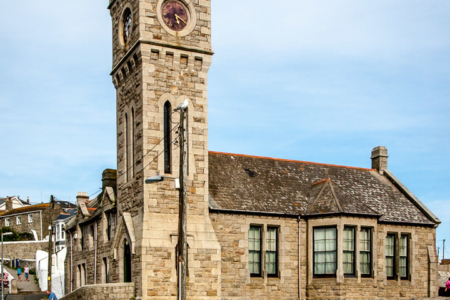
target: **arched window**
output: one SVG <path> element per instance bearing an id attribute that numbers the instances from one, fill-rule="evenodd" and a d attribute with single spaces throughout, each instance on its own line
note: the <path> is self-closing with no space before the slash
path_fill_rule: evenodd
<path id="1" fill-rule="evenodd" d="M 129 241 L 125 239 L 124 244 L 124 252 L 123 261 L 124 273 L 123 271 L 124 278 L 124 282 L 131 282 L 131 253 L 130 246 L 128 242 Z"/>
<path id="2" fill-rule="evenodd" d="M 124 154 L 124 165 L 125 177 L 125 181 L 128 181 L 128 148 L 129 150 L 128 144 L 129 138 L 128 121 L 128 117 L 126 113 L 125 114 L 125 133 Z"/>
<path id="3" fill-rule="evenodd" d="M 171 173 L 171 105 L 169 101 L 166 101 L 164 105 L 164 172 L 167 173 Z"/>

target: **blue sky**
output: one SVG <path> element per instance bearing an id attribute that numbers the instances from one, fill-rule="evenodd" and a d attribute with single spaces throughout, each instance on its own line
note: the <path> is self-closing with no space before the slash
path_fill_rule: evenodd
<path id="1" fill-rule="evenodd" d="M 450 179 L 449 115 L 450 111 L 450 1 L 365 0 L 307 1 L 287 0 L 280 3 L 266 0 L 226 1 L 212 0 L 213 63 L 209 75 L 209 150 L 267 156 L 370 168 L 370 152 L 373 147 L 383 145 L 389 149 L 389 169 L 444 222 L 437 231 L 437 240 L 450 239 L 450 198 L 447 186 Z M 32 202 L 48 201 L 51 193 L 60 199 L 73 201 L 78 190 L 94 194 L 101 185 L 101 173 L 104 168 L 116 168 L 115 119 L 115 92 L 109 74 L 111 67 L 111 23 L 106 1 L 92 0 L 66 1 L 48 0 L 38 1 L 12 0 L 0 2 L 2 14 L 0 21 L 0 139 L 0 196 L 12 195 L 29 196 Z"/>

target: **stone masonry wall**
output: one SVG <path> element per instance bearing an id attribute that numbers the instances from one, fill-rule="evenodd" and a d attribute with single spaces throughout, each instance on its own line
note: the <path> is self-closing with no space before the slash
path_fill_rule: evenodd
<path id="1" fill-rule="evenodd" d="M 212 222 L 222 249 L 222 270 L 221 279 L 222 299 L 252 299 L 256 300 L 271 299 L 298 299 L 298 222 L 296 218 L 285 218 L 261 216 L 252 216 L 233 214 L 211 214 Z M 264 235 L 268 226 L 275 226 L 279 228 L 278 233 L 279 268 L 277 277 L 268 277 L 265 273 L 264 259 L 265 255 Z M 262 277 L 250 277 L 248 255 L 249 257 L 248 234 L 250 225 L 262 226 Z M 306 280 L 306 261 L 302 256 L 302 279 Z M 304 235 L 306 228 L 306 222 L 302 220 L 301 227 Z M 304 287 L 301 294 L 305 297 Z"/>
<path id="2" fill-rule="evenodd" d="M 163 182 L 152 184 L 144 184 L 144 179 L 157 173 L 164 174 L 164 158 L 161 154 L 164 148 L 162 141 L 164 135 L 164 104 L 169 101 L 173 109 L 184 100 L 189 98 L 188 121 L 188 166 L 189 172 L 187 180 L 189 264 L 188 297 L 220 297 L 220 248 L 208 216 L 208 197 L 207 93 L 207 74 L 211 63 L 210 22 L 211 9 L 209 0 L 199 1 L 186 1 L 186 5 L 190 7 L 195 26 L 188 36 L 172 35 L 162 27 L 157 15 L 159 0 L 114 0 L 109 3 L 113 27 L 113 82 L 117 91 L 117 172 L 118 214 L 130 213 L 136 237 L 135 252 L 132 256 L 132 279 L 136 284 L 136 295 L 145 299 L 151 298 L 176 297 L 177 290 L 176 255 L 178 216 L 178 192 L 175 188 L 173 179 L 167 179 Z M 132 32 L 128 42 L 124 43 L 120 27 L 125 9 L 131 9 L 133 17 Z M 171 173 L 166 176 L 178 177 L 179 164 L 178 145 L 172 143 Z M 121 278 L 121 251 L 119 247 L 117 258 L 119 282 Z M 177 126 L 179 114 L 175 112 L 172 116 L 173 128 Z M 120 241 L 129 236 L 125 229 L 120 235 Z M 174 129 L 170 138 L 173 142 L 177 136 Z"/>
<path id="3" fill-rule="evenodd" d="M 125 300 L 130 300 L 134 299 L 134 283 L 116 283 L 112 284 L 87 285 L 75 290 L 61 298 L 60 300 L 102 300 L 106 299 Z"/>
<path id="4" fill-rule="evenodd" d="M 13 259 L 17 259 L 21 260 L 25 259 L 30 260 L 36 260 L 36 250 L 48 251 L 48 241 L 27 241 L 25 242 L 4 242 L 3 246 L 4 250 L 4 258 L 9 260 Z M 35 263 L 23 261 L 19 265 L 23 267 L 27 264 L 34 269 Z"/>
<path id="5" fill-rule="evenodd" d="M 436 296 L 437 288 L 436 278 L 438 272 L 428 272 L 435 269 L 429 262 L 429 246 L 435 247 L 435 229 L 428 227 L 379 224 L 374 220 L 361 218 L 341 217 L 309 220 L 308 239 L 301 243 L 309 245 L 308 264 L 309 268 L 307 286 L 307 299 L 340 299 L 344 297 L 348 299 L 419 299 Z M 358 256 L 356 256 L 356 276 L 348 277 L 343 275 L 342 266 L 342 237 L 342 230 L 344 226 L 355 226 L 358 233 L 360 226 L 372 227 L 376 238 L 372 241 L 373 272 L 372 276 L 368 278 L 361 277 L 359 273 L 359 263 Z M 337 245 L 338 253 L 337 262 L 338 266 L 336 278 L 314 278 L 312 274 L 313 263 L 312 258 L 313 253 L 312 228 L 320 226 L 332 226 L 337 226 L 338 234 L 338 241 Z M 398 234 L 398 239 L 402 233 L 410 236 L 409 243 L 409 280 L 403 280 L 399 279 L 387 280 L 385 269 L 385 240 L 388 233 Z M 430 281 L 436 287 L 429 286 Z M 358 242 L 356 233 L 356 248 Z M 398 256 L 396 264 L 398 267 Z"/>
<path id="6" fill-rule="evenodd" d="M 80 227 L 66 235 L 67 241 L 67 254 L 65 262 L 65 290 L 70 292 L 72 285 L 72 291 L 82 286 L 79 269 L 83 263 L 86 270 L 85 285 L 102 284 L 107 282 L 112 283 L 120 283 L 119 278 L 117 262 L 110 257 L 111 249 L 116 227 L 116 221 L 111 223 L 112 233 L 108 240 L 106 214 L 101 214 L 94 221 L 87 224 L 81 224 L 81 227 L 85 227 L 88 234 L 84 236 L 85 243 L 83 251 L 81 248 L 81 242 L 80 238 L 72 239 L 76 231 L 79 238 L 80 236 Z M 97 229 L 97 256 L 95 260 L 95 241 L 91 234 L 95 225 Z M 113 219 L 115 220 L 114 210 L 107 213 L 113 213 Z M 95 280 L 93 275 L 96 275 Z"/>
<path id="7" fill-rule="evenodd" d="M 31 232 L 31 230 L 35 230 L 39 239 L 44 238 L 48 235 L 49 215 L 49 209 L 45 207 L 42 211 L 42 225 L 41 222 L 41 213 L 38 211 L 25 212 L 18 214 L 10 215 L 12 216 L 7 215 L 0 217 L 0 226 L 6 226 L 5 221 L 7 219 L 9 219 L 9 227 L 14 230 L 20 233 L 27 232 Z M 57 218 L 60 213 L 61 209 L 59 205 L 55 203 L 55 207 L 53 210 L 53 221 Z M 32 222 L 29 222 L 29 217 L 30 213 L 32 216 Z M 17 220 L 20 215 L 20 225 Z M 42 230 L 42 235 L 40 234 Z M 8 212 L 4 213 L 7 214 Z"/>

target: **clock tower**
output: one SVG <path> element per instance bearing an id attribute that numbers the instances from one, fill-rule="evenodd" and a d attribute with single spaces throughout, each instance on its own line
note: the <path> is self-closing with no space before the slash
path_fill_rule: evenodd
<path id="1" fill-rule="evenodd" d="M 187 294 L 189 299 L 220 299 L 221 250 L 209 218 L 208 203 L 208 129 L 207 76 L 213 53 L 211 47 L 211 11 L 210 0 L 110 0 L 109 8 L 113 27 L 113 56 L 111 77 L 116 90 L 117 124 L 117 198 L 118 228 L 112 249 L 118 282 L 135 282 L 137 299 L 177 299 L 177 275 L 176 250 L 178 238 L 178 191 L 176 181 L 179 176 L 178 112 L 174 112 L 174 108 L 187 99 L 189 103 L 187 114 L 188 147 L 187 206 L 187 227 L 188 261 Z M 144 183 L 145 178 L 159 174 L 164 177 L 164 181 L 148 184 Z"/>

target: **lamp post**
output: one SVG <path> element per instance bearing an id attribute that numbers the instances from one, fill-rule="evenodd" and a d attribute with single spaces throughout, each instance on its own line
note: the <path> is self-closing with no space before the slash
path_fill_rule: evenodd
<path id="1" fill-rule="evenodd" d="M 1 260 L 2 258 L 1 265 L 1 300 L 4 300 L 4 289 L 3 272 L 4 272 L 3 270 L 4 258 L 3 260 L 4 255 L 3 246 L 3 236 L 6 235 L 12 235 L 13 233 L 11 232 L 1 233 L 1 250 L 2 254 Z"/>
<path id="2" fill-rule="evenodd" d="M 186 198 L 187 196 L 186 191 L 187 169 L 187 133 L 188 135 L 187 124 L 186 111 L 188 108 L 188 100 L 186 100 L 173 110 L 180 112 L 179 138 L 180 140 L 180 152 L 179 175 L 179 179 L 171 177 L 157 175 L 146 179 L 144 183 L 151 183 L 161 181 L 163 181 L 165 177 L 175 179 L 175 183 L 176 187 L 179 186 L 179 211 L 178 234 L 178 243 L 177 247 L 178 251 L 176 259 L 178 267 L 178 300 L 186 300 L 186 289 L 187 261 L 187 217 Z"/>

